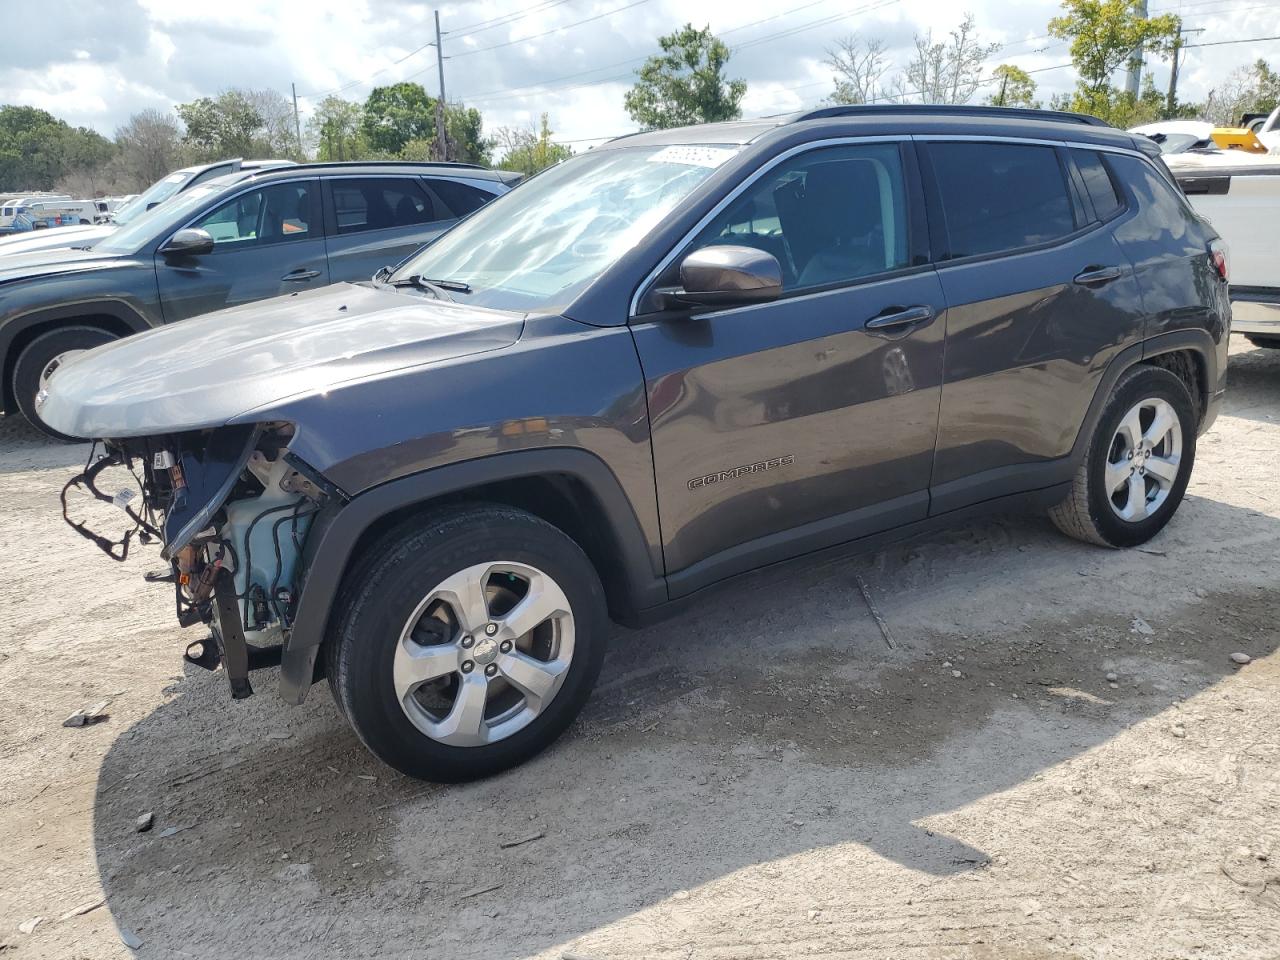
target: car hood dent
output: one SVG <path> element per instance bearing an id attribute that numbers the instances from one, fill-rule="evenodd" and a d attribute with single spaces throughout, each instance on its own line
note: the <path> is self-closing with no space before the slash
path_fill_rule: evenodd
<path id="1" fill-rule="evenodd" d="M 255 410 L 255 419 L 272 419 L 271 409 L 285 400 L 332 390 L 351 381 L 501 348 L 519 340 L 524 316 L 435 300 L 422 295 L 359 284 L 340 285 L 229 309 L 147 332 L 102 347 L 63 365 L 51 380 L 39 414 L 50 426 L 67 434 L 88 438 L 117 438 L 199 429 L 227 424 Z"/>

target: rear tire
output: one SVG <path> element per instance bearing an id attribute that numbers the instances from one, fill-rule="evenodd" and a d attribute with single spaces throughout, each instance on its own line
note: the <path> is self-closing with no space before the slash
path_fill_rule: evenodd
<path id="1" fill-rule="evenodd" d="M 459 782 L 487 776 L 524 762 L 552 743 L 581 711 L 598 674 L 607 642 L 608 622 L 603 590 L 591 562 L 571 537 L 531 514 L 506 506 L 473 504 L 446 507 L 396 528 L 371 545 L 343 585 L 325 652 L 328 678 L 336 700 L 360 739 L 380 759 L 408 776 L 438 782 Z"/>
<path id="2" fill-rule="evenodd" d="M 1263 348 L 1276 349 L 1280 349 L 1280 336 L 1246 335 L 1246 339 L 1255 346 Z"/>
<path id="3" fill-rule="evenodd" d="M 56 328 L 38 336 L 27 345 L 19 356 L 14 368 L 12 385 L 18 409 L 33 426 L 50 438 L 65 442 L 82 442 L 78 439 L 61 433 L 43 423 L 36 409 L 36 397 L 55 365 L 68 359 L 70 355 L 101 346 L 118 338 L 103 329 L 87 326 L 77 325 Z"/>
<path id="4" fill-rule="evenodd" d="M 1166 369 L 1140 365 L 1123 374 L 1105 405 L 1084 458 L 1072 482 L 1070 496 L 1049 511 L 1051 519 L 1064 534 L 1083 541 L 1115 548 L 1135 546 L 1147 542 L 1168 523 L 1182 500 L 1194 462 L 1198 423 L 1193 400 L 1184 382 Z"/>

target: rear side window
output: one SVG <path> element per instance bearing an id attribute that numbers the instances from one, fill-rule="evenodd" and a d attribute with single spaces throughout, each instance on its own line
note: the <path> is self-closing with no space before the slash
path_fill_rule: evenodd
<path id="1" fill-rule="evenodd" d="M 1070 193 L 1056 150 L 1051 147 L 1019 144 L 950 142 L 930 144 L 929 148 L 949 234 L 951 258 L 1011 251 L 1044 243 L 1072 234 L 1076 228 Z"/>
<path id="2" fill-rule="evenodd" d="M 431 179 L 427 181 L 457 218 L 465 217 L 494 198 L 493 194 L 488 193 L 472 186 L 454 181 L 439 179 Z"/>
<path id="3" fill-rule="evenodd" d="M 1110 218 L 1122 209 L 1123 203 L 1117 192 L 1103 157 L 1097 153 L 1092 151 L 1074 150 L 1073 155 L 1092 202 L 1097 219 L 1104 221 Z"/>
<path id="4" fill-rule="evenodd" d="M 441 218 L 434 211 L 431 199 L 415 180 L 408 178 L 371 178 L 367 179 L 344 179 L 332 181 L 332 196 L 338 234 L 345 234 L 425 223 Z"/>

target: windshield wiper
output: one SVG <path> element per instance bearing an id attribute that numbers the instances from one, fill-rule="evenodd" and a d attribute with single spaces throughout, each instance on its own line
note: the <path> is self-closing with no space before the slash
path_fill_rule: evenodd
<path id="1" fill-rule="evenodd" d="M 465 282 L 450 280 L 434 280 L 426 278 L 418 274 L 414 274 L 391 282 L 392 287 L 412 287 L 426 290 L 433 293 L 439 298 L 452 301 L 453 297 L 448 296 L 448 292 L 469 293 L 473 292 L 471 286 Z"/>

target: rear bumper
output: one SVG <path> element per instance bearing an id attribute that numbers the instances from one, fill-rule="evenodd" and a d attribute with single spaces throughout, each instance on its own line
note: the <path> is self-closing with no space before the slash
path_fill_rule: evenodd
<path id="1" fill-rule="evenodd" d="M 1280 336 L 1280 289 L 1255 289 L 1243 290 L 1231 289 L 1232 307 L 1232 320 L 1231 329 L 1233 333 Z"/>

